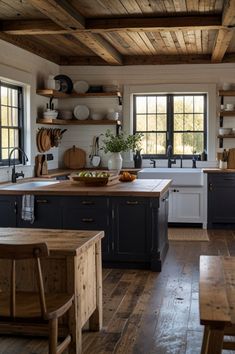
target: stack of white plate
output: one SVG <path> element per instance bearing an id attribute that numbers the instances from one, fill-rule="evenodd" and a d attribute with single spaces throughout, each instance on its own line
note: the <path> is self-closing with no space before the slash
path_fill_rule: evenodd
<path id="1" fill-rule="evenodd" d="M 74 113 L 75 118 L 79 120 L 86 120 L 89 116 L 89 108 L 87 106 L 83 105 L 77 105 L 74 109 L 73 113 Z"/>
<path id="2" fill-rule="evenodd" d="M 85 81 L 76 81 L 73 86 L 74 91 L 77 93 L 86 93 L 89 89 L 89 84 Z"/>

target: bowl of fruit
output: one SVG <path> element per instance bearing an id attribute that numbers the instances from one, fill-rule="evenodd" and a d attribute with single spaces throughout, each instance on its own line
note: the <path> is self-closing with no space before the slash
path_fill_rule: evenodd
<path id="1" fill-rule="evenodd" d="M 83 170 L 85 171 L 80 171 L 71 175 L 71 179 L 75 182 L 79 182 L 87 185 L 96 186 L 103 186 L 109 184 L 114 184 L 114 181 L 118 180 L 119 176 L 110 173 L 106 171 L 91 171 Z"/>

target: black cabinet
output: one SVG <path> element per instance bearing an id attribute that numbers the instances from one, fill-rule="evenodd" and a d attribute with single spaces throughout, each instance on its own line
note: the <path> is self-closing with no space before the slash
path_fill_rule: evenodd
<path id="1" fill-rule="evenodd" d="M 109 198 L 103 197 L 83 197 L 62 197 L 62 222 L 64 230 L 65 229 L 96 230 L 102 230 L 106 233 L 102 241 L 102 249 L 103 259 L 107 259 L 110 258 L 112 240 L 111 242 L 110 237 L 110 219 L 111 211 L 109 205 Z"/>
<path id="2" fill-rule="evenodd" d="M 19 227 L 40 228 L 62 229 L 62 215 L 61 202 L 61 198 L 56 196 L 35 196 L 35 220 L 32 225 L 29 221 L 25 221 L 21 219 L 22 200 L 19 196 L 19 204 L 18 221 L 17 223 Z"/>
<path id="3" fill-rule="evenodd" d="M 148 261 L 150 254 L 150 240 L 149 236 L 151 232 L 151 217 L 148 200 L 143 198 L 134 198 L 136 197 L 122 198 L 116 197 L 112 199 L 113 216 L 112 214 L 112 228 L 114 240 L 113 248 L 114 258 L 120 261 L 132 261 L 137 262 Z"/>
<path id="4" fill-rule="evenodd" d="M 18 209 L 17 197 L 15 196 L 10 196 L 6 195 L 4 196 L 0 196 L 0 226 L 3 227 L 16 227 L 17 223 L 17 207 Z"/>
<path id="5" fill-rule="evenodd" d="M 219 173 L 217 174 L 208 174 L 208 228 L 235 228 L 235 173 Z"/>

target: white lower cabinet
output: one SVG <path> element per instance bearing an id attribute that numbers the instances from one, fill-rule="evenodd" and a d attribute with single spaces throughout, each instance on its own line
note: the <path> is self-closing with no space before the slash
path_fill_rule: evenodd
<path id="1" fill-rule="evenodd" d="M 169 198 L 169 213 L 168 222 L 183 223 L 203 223 L 203 188 L 197 187 L 175 187 L 170 189 Z"/>

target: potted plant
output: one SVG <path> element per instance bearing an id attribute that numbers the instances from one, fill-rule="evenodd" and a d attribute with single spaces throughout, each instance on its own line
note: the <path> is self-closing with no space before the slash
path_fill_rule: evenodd
<path id="1" fill-rule="evenodd" d="M 105 134 L 105 138 L 103 140 L 103 145 L 104 143 L 103 149 L 105 153 L 109 153 L 108 152 L 112 153 L 108 161 L 108 169 L 112 170 L 110 169 L 120 170 L 122 166 L 122 159 L 121 152 L 126 152 L 124 151 L 130 150 L 134 151 L 140 146 L 140 142 L 142 138 L 142 134 L 131 135 L 127 135 L 127 136 L 123 133 L 117 134 L 119 135 L 115 135 L 109 130 L 107 130 Z"/>

